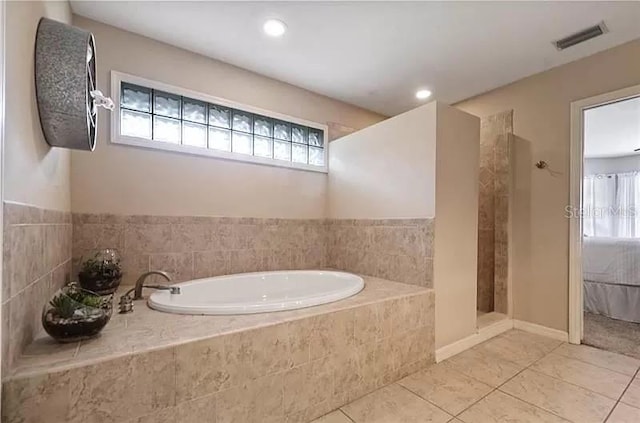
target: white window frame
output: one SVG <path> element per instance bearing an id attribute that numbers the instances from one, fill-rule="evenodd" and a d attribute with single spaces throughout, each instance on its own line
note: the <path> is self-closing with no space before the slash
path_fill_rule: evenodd
<path id="1" fill-rule="evenodd" d="M 314 122 L 266 110 L 221 98 L 201 93 L 187 89 L 112 70 L 111 75 L 111 97 L 115 105 L 114 110 L 111 111 L 111 133 L 110 140 L 112 144 L 124 145 L 156 150 L 168 151 L 227 160 L 307 171 L 323 173 L 328 173 L 328 126 Z M 120 98 L 122 82 L 129 83 L 203 101 L 252 113 L 287 122 L 322 130 L 324 138 L 323 148 L 324 152 L 324 166 L 318 166 L 249 155 L 206 148 L 161 142 L 143 138 L 121 135 L 120 124 Z"/>

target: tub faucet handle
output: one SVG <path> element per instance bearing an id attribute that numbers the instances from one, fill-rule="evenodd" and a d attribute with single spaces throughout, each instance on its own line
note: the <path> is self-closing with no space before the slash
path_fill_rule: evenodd
<path id="1" fill-rule="evenodd" d="M 120 314 L 124 314 L 133 312 L 133 300 L 129 294 L 128 293 L 126 294 L 121 296 L 119 302 L 119 312 Z"/>

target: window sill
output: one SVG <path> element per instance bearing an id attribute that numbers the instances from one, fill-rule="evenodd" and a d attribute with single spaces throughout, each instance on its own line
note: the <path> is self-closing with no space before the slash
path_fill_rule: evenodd
<path id="1" fill-rule="evenodd" d="M 129 146 L 158 151 L 164 151 L 219 159 L 247 164 L 256 164 L 266 166 L 282 168 L 294 170 L 328 174 L 328 166 L 315 166 L 306 164 L 284 161 L 280 161 L 269 158 L 264 158 L 255 156 L 247 155 L 200 147 L 195 147 L 158 141 L 154 141 L 143 138 L 138 138 L 123 135 L 110 138 L 112 144 Z"/>

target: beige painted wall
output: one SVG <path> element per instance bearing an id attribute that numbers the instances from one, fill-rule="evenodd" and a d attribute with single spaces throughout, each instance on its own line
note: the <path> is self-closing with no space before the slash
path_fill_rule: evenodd
<path id="1" fill-rule="evenodd" d="M 446 105 L 439 103 L 437 108 L 436 187 L 435 208 L 434 275 L 436 328 L 435 335 L 436 350 L 475 333 L 476 329 L 477 257 L 480 122 L 478 118 Z"/>
<path id="2" fill-rule="evenodd" d="M 103 212 L 129 214 L 202 215 L 301 218 L 323 217 L 325 212 L 326 175 L 322 174 L 157 151 L 109 144 L 109 115 L 103 112 L 100 117 L 97 148 L 93 153 L 73 152 L 71 169 L 72 189 L 72 209 L 76 212 Z M 181 49 L 74 15 L 74 24 L 95 33 L 97 48 L 98 86 L 109 93 L 109 71 L 116 70 L 319 123 L 335 122 L 347 127 L 362 128 L 382 120 L 383 116 Z"/>
<path id="3" fill-rule="evenodd" d="M 457 104 L 461 109 L 482 117 L 514 108 L 513 199 L 513 255 L 512 260 L 513 274 L 514 318 L 565 331 L 568 327 L 568 223 L 564 216 L 564 207 L 568 204 L 569 194 L 570 102 L 634 85 L 640 84 L 640 39 L 626 44 L 527 78 Z M 554 177 L 545 171 L 536 169 L 533 165 L 537 160 L 545 160 L 559 175 Z"/>
<path id="4" fill-rule="evenodd" d="M 361 218 L 372 219 L 434 217 L 435 210 L 436 102 L 430 103 L 334 141 L 331 145 L 329 164 L 330 168 L 327 213 L 328 218 Z"/>
<path id="5" fill-rule="evenodd" d="M 47 17 L 71 24 L 71 13 L 68 3 L 48 1 L 20 2 L 11 1 L 6 3 L 6 83 L 4 183 L 4 199 L 51 209 L 68 211 L 70 207 L 70 155 L 68 151 L 49 147 L 44 138 L 40 125 L 35 96 L 34 75 L 34 51 L 36 30 L 40 17 Z"/>
<path id="6" fill-rule="evenodd" d="M 435 218 L 435 236 L 433 252 L 433 286 L 435 290 L 435 336 L 436 348 L 441 348 L 476 332 L 477 258 L 480 124 L 479 118 L 444 104 L 432 102 L 335 141 L 331 148 L 327 217 L 336 219 Z"/>

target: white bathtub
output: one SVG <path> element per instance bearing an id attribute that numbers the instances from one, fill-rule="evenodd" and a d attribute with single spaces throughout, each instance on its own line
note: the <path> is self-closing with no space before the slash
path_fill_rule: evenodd
<path id="1" fill-rule="evenodd" d="M 157 291 L 150 295 L 148 303 L 151 308 L 165 312 L 183 314 L 215 315 L 248 314 L 296 309 L 334 302 L 355 295 L 363 289 L 365 281 L 359 276 L 342 272 L 309 270 L 311 271 L 283 271 L 248 273 L 200 279 L 172 285 L 180 287 L 181 294 L 172 294 L 167 291 Z"/>

